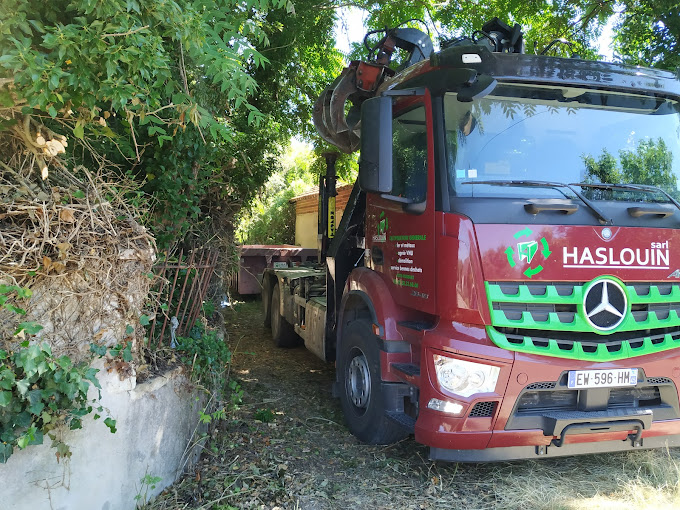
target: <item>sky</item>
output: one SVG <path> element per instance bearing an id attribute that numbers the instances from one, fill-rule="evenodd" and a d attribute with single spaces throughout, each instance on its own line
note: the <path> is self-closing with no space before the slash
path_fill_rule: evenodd
<path id="1" fill-rule="evenodd" d="M 340 9 L 341 14 L 335 28 L 336 47 L 345 54 L 349 52 L 350 44 L 354 42 L 358 42 L 362 41 L 366 31 L 364 24 L 365 11 L 354 7 Z"/>

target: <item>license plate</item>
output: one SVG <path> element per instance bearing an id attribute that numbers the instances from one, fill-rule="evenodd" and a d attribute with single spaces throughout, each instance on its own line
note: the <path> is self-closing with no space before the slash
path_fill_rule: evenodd
<path id="1" fill-rule="evenodd" d="M 628 369 L 613 369 L 593 370 L 569 371 L 568 376 L 568 388 L 573 389 L 598 388 L 609 387 L 632 386 L 637 384 L 638 369 L 634 368 Z"/>
<path id="2" fill-rule="evenodd" d="M 277 261 L 273 262 L 273 268 L 283 269 L 288 267 L 288 263 L 284 261 Z"/>

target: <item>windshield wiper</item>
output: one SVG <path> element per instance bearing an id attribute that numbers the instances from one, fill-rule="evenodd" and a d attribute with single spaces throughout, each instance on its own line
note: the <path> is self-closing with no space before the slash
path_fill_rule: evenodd
<path id="1" fill-rule="evenodd" d="M 466 181 L 458 183 L 460 184 L 479 184 L 503 186 L 532 187 L 569 187 L 567 184 L 556 182 L 536 180 L 487 180 L 485 181 Z"/>
<path id="2" fill-rule="evenodd" d="M 459 183 L 461 184 L 480 184 L 500 186 L 533 187 L 539 187 L 548 188 L 559 187 L 568 189 L 595 214 L 598 219 L 605 224 L 613 224 L 612 219 L 605 217 L 601 210 L 596 206 L 580 192 L 578 191 L 569 184 L 549 181 L 531 180 L 492 180 L 488 181 L 467 181 Z M 565 193 L 561 192 L 565 197 L 569 197 Z"/>
<path id="3" fill-rule="evenodd" d="M 660 187 L 640 184 L 619 184 L 597 183 L 573 183 L 569 186 L 574 186 L 604 189 L 631 191 L 642 191 L 648 193 L 657 193 L 662 195 L 667 198 L 670 203 L 680 210 L 680 203 L 664 190 Z"/>

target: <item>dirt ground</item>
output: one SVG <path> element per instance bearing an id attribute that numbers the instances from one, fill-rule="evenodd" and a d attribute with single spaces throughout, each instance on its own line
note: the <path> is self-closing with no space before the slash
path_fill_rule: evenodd
<path id="1" fill-rule="evenodd" d="M 392 446 L 369 446 L 359 443 L 346 429 L 338 400 L 331 397 L 334 367 L 321 361 L 304 348 L 280 349 L 274 346 L 268 329 L 263 327 L 259 301 L 248 301 L 224 312 L 228 341 L 233 352 L 231 372 L 243 389 L 243 402 L 213 434 L 197 467 L 148 506 L 152 510 L 194 508 L 220 510 L 237 509 L 380 509 L 611 508 L 677 508 L 680 501 L 680 465 L 677 452 L 646 452 L 482 465 L 438 463 L 427 460 L 427 448 L 415 443 L 412 437 Z"/>

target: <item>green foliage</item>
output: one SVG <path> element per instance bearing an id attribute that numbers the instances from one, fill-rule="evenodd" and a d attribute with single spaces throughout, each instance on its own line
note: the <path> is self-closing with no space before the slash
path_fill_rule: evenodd
<path id="1" fill-rule="evenodd" d="M 294 142 L 283 156 L 280 169 L 271 176 L 258 196 L 254 198 L 247 209 L 242 210 L 239 219 L 236 234 L 237 241 L 241 244 L 294 244 L 295 238 L 295 205 L 290 203 L 290 199 L 311 189 L 318 184 L 318 174 L 314 173 L 315 167 L 311 164 L 314 159 L 314 155 L 309 146 L 301 143 Z"/>
<path id="2" fill-rule="evenodd" d="M 680 4 L 674 0 L 625 0 L 620 3 L 624 7 L 615 25 L 615 34 L 614 41 L 616 50 L 621 61 L 628 64 L 675 70 L 680 64 Z"/>
<path id="3" fill-rule="evenodd" d="M 672 161 L 673 155 L 662 138 L 655 140 L 641 140 L 635 150 L 620 151 L 620 160 L 626 182 L 639 183 L 661 187 L 672 193 L 677 193 L 677 179 L 672 167 Z"/>
<path id="4" fill-rule="evenodd" d="M 259 87 L 251 102 L 264 114 L 271 115 L 279 127 L 284 140 L 294 136 L 315 137 L 316 133 L 310 121 L 313 105 L 322 90 L 334 80 L 344 66 L 342 55 L 335 47 L 332 35 L 337 15 L 334 4 L 312 0 L 295 0 L 294 4 L 295 14 L 291 15 L 283 10 L 269 10 L 263 20 L 262 28 L 269 44 L 265 46 L 255 41 L 251 41 L 268 60 L 266 65 L 251 69 L 253 77 L 257 82 Z"/>
<path id="5" fill-rule="evenodd" d="M 239 108 L 258 85 L 247 71 L 247 66 L 261 67 L 267 60 L 251 44 L 251 39 L 263 43 L 267 35 L 261 30 L 258 12 L 271 8 L 293 8 L 287 0 L 247 2 L 223 0 L 217 2 L 152 0 L 141 2 L 96 2 L 91 0 L 44 2 L 7 0 L 0 13 L 2 32 L 0 67 L 3 74 L 14 78 L 14 90 L 19 100 L 25 99 L 30 108 L 48 113 L 52 119 L 72 108 L 77 111 L 72 123 L 75 138 L 83 138 L 88 130 L 97 135 L 113 136 L 112 130 L 100 129 L 94 118 L 105 111 L 119 116 L 118 122 L 126 129 L 136 129 L 161 142 L 172 139 L 173 129 L 191 123 L 215 136 L 230 137 L 228 125 L 219 121 L 212 111 L 193 100 L 191 87 L 196 87 L 196 81 L 188 82 L 192 69 L 201 69 L 200 78 L 219 88 L 225 95 L 230 107 Z M 253 107 L 251 121 L 256 122 L 260 114 Z"/>
<path id="6" fill-rule="evenodd" d="M 180 354 L 182 361 L 191 367 L 194 380 L 208 384 L 217 381 L 224 382 L 226 372 L 231 359 L 231 353 L 227 345 L 222 339 L 218 338 L 216 332 L 212 330 L 206 330 L 199 322 L 191 331 L 189 337 L 178 337 L 178 345 L 177 349 Z"/>
<path id="7" fill-rule="evenodd" d="M 226 418 L 226 410 L 222 407 L 211 413 L 207 413 L 204 411 L 199 411 L 199 419 L 201 423 L 205 424 L 209 424 L 216 420 L 222 420 Z"/>
<path id="8" fill-rule="evenodd" d="M 209 232 L 214 222 L 229 223 L 240 206 L 251 198 L 273 170 L 275 163 L 275 153 L 270 152 L 276 133 L 270 116 L 265 116 L 264 124 L 272 130 L 260 132 L 247 124 L 241 125 L 233 132 L 233 142 L 221 141 L 205 144 L 196 130 L 189 129 L 177 135 L 171 147 L 156 148 L 145 161 L 145 190 L 157 199 L 155 231 L 158 246 L 162 249 L 171 246 L 178 240 L 186 238 L 199 238 Z"/>
<path id="9" fill-rule="evenodd" d="M 200 322 L 191 331 L 189 337 L 178 337 L 178 344 L 177 348 L 182 362 L 190 368 L 192 379 L 203 386 L 211 396 L 205 409 L 199 412 L 199 420 L 204 424 L 213 424 L 218 421 L 226 419 L 227 411 L 238 408 L 242 401 L 243 391 L 237 381 L 229 378 L 229 369 L 232 355 L 226 343 L 218 337 L 214 330 L 207 330 Z"/>
<path id="10" fill-rule="evenodd" d="M 607 183 L 614 184 L 622 182 L 622 176 L 618 166 L 618 161 L 615 157 L 604 148 L 597 160 L 591 155 L 584 155 L 583 159 L 586 169 L 586 173 L 585 182 L 592 183 Z"/>
<path id="11" fill-rule="evenodd" d="M 269 409 L 265 408 L 261 408 L 256 410 L 254 414 L 254 419 L 266 423 L 270 423 L 275 420 L 275 416 L 273 412 Z"/>
<path id="12" fill-rule="evenodd" d="M 125 362 L 130 362 L 133 360 L 132 353 L 132 342 L 127 342 L 122 345 L 119 344 L 109 349 L 109 352 L 112 357 L 115 358 L 120 356 Z"/>
<path id="13" fill-rule="evenodd" d="M 254 200 L 249 210 L 242 214 L 237 236 L 238 242 L 242 244 L 294 244 L 295 212 L 295 205 L 289 202 L 296 194 L 295 189 L 287 186 L 280 173 L 274 174 L 269 180 L 260 196 Z"/>
<path id="14" fill-rule="evenodd" d="M 140 481 L 141 487 L 139 491 L 134 498 L 137 503 L 137 508 L 143 507 L 148 501 L 148 494 L 150 490 L 153 491 L 156 487 L 156 485 L 162 481 L 162 478 L 157 476 L 153 476 L 147 473 Z"/>
<path id="15" fill-rule="evenodd" d="M 205 317 L 210 317 L 214 314 L 216 310 L 214 302 L 210 300 L 202 302 L 202 312 Z"/>
<path id="16" fill-rule="evenodd" d="M 495 0 L 482 3 L 459 0 L 448 2 L 436 2 L 429 0 L 418 2 L 398 2 L 386 3 L 370 0 L 353 3 L 368 12 L 367 27 L 374 29 L 397 26 L 414 18 L 425 22 L 410 21 L 407 26 L 430 32 L 432 39 L 447 40 L 458 37 L 470 36 L 486 22 L 496 17 L 509 24 L 519 23 L 522 27 L 528 52 L 533 52 L 535 42 L 537 51 L 541 51 L 554 39 L 565 38 L 574 44 L 573 49 L 565 52 L 563 47 L 557 45 L 553 52 L 567 56 L 574 52 L 582 57 L 591 58 L 596 57 L 594 46 L 604 24 L 613 13 L 614 4 L 609 2 L 594 3 L 583 0 L 567 2 L 554 2 L 550 0 Z M 365 54 L 362 45 L 355 45 L 351 57 L 356 58 Z"/>
<path id="17" fill-rule="evenodd" d="M 100 2 L 90 0 L 64 1 L 48 4 L 31 1 L 7 0 L 0 11 L 0 109 L 0 137 L 3 129 L 13 129 L 32 151 L 40 123 L 55 131 L 70 134 L 81 143 L 68 143 L 63 163 L 98 168 L 102 156 L 118 166 L 119 171 L 144 183 L 144 190 L 155 205 L 154 215 L 149 218 L 161 249 L 169 248 L 188 234 L 199 238 L 217 218 L 227 224 L 241 203 L 247 202 L 270 174 L 282 118 L 292 127 L 296 122 L 276 103 L 258 97 L 257 74 L 269 60 L 258 50 L 269 46 L 269 37 L 287 36 L 285 25 L 295 18 L 293 4 L 288 0 L 223 0 L 205 3 L 201 0 Z M 281 88 L 294 100 L 300 97 L 292 85 Z M 269 87 L 278 81 L 276 71 L 263 79 Z M 285 22 L 269 25 L 265 19 L 275 15 Z M 289 67 L 289 61 L 277 60 L 278 70 Z M 131 205 L 142 197 L 128 196 Z M 317 39 L 329 36 L 327 31 L 318 33 Z M 323 18 L 333 20 L 332 10 Z M 24 120 L 31 129 L 22 131 Z"/>
<path id="18" fill-rule="evenodd" d="M 90 384 L 100 387 L 96 377 L 96 370 L 84 365 L 74 366 L 67 356 L 56 358 L 47 344 L 41 345 L 24 342 L 19 349 L 9 354 L 5 352 L 0 365 L 0 449 L 0 462 L 5 462 L 12 453 L 15 446 L 22 449 L 31 444 L 42 444 L 44 435 L 63 423 L 71 429 L 82 428 L 82 417 L 93 411 L 87 399 L 87 394 Z M 71 456 L 67 447 L 59 456 Z M 56 437 L 52 436 L 53 442 L 58 443 Z"/>
<path id="19" fill-rule="evenodd" d="M 42 444 L 46 433 L 52 440 L 52 445 L 57 451 L 57 458 L 71 456 L 70 448 L 59 439 L 55 431 L 56 427 L 65 426 L 72 430 L 82 428 L 82 419 L 94 410 L 87 397 L 90 384 L 102 389 L 96 377 L 97 370 L 85 364 L 74 365 L 68 356 L 55 357 L 48 344 L 39 345 L 26 340 L 11 352 L 0 350 L 0 463 L 5 463 L 16 447 L 23 449 L 32 444 Z M 6 310 L 22 315 L 26 312 L 11 302 L 11 298 L 24 299 L 31 296 L 30 290 L 14 286 L 0 285 L 0 306 Z M 23 322 L 15 334 L 24 336 L 36 334 L 43 327 L 33 322 Z M 108 417 L 105 424 L 115 433 L 115 421 Z M 99 405 L 96 412 L 102 412 L 103 408 Z"/>
<path id="20" fill-rule="evenodd" d="M 189 337 L 178 337 L 178 343 L 177 350 L 183 363 L 190 367 L 192 379 L 200 383 L 216 394 L 218 401 L 222 401 L 226 395 L 230 394 L 231 405 L 239 405 L 242 396 L 242 392 L 238 383 L 229 379 L 228 372 L 232 355 L 226 342 L 218 337 L 214 330 L 206 330 L 202 323 L 198 323 L 191 331 Z"/>
<path id="21" fill-rule="evenodd" d="M 90 345 L 90 351 L 100 359 L 108 354 L 111 358 L 119 358 L 128 363 L 133 360 L 132 351 L 132 342 L 128 340 L 123 342 L 123 344 L 118 344 L 112 347 L 108 347 L 92 343 Z M 126 331 L 126 335 L 130 335 L 134 330 L 129 324 Z"/>

